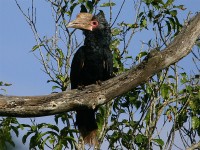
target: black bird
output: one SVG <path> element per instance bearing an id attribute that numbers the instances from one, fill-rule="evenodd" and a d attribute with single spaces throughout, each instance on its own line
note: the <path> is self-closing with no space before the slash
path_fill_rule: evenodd
<path id="1" fill-rule="evenodd" d="M 108 23 L 105 18 L 104 14 L 101 10 L 97 15 L 92 16 L 92 14 L 88 13 L 82 13 L 78 14 L 76 19 L 68 24 L 67 27 L 75 28 L 83 30 L 85 37 L 84 45 L 77 50 L 72 61 L 71 68 L 70 78 L 71 82 L 71 89 L 75 89 L 81 86 L 85 86 L 96 83 L 99 81 L 104 81 L 111 78 L 113 69 L 112 53 L 109 47 L 111 40 L 111 32 L 110 27 Z M 94 145 L 98 145 L 97 134 L 98 129 L 95 117 L 95 110 L 86 108 L 87 109 L 77 110 L 76 120 L 76 124 L 86 144 Z"/>

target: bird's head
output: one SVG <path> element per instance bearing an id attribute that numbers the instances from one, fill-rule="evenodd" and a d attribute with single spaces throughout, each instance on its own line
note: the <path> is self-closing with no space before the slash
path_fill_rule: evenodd
<path id="1" fill-rule="evenodd" d="M 74 28 L 78 29 L 85 30 L 93 31 L 97 29 L 105 29 L 103 28 L 107 27 L 107 22 L 105 18 L 104 14 L 101 10 L 97 15 L 93 16 L 92 14 L 88 13 L 80 13 L 78 14 L 76 19 L 68 23 L 67 27 L 70 28 Z"/>
<path id="2" fill-rule="evenodd" d="M 92 14 L 88 13 L 82 13 L 78 14 L 76 19 L 70 22 L 67 26 L 69 28 L 74 28 L 83 30 L 83 34 L 85 35 L 85 39 L 84 44 L 85 45 L 92 47 L 93 47 L 94 50 L 98 48 L 96 47 L 109 47 L 111 40 L 111 32 L 110 27 L 108 23 L 105 18 L 103 11 L 100 11 L 98 14 L 93 16 Z"/>

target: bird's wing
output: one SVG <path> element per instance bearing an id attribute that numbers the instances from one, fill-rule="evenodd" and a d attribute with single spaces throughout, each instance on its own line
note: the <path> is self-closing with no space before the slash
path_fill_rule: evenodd
<path id="1" fill-rule="evenodd" d="M 105 61 L 104 64 L 105 62 L 104 69 L 105 74 L 104 75 L 105 79 L 103 80 L 106 80 L 112 77 L 113 71 L 113 58 L 111 57 L 113 57 L 111 52 L 112 51 L 108 50 L 104 53 L 106 54 L 104 61 Z"/>
<path id="2" fill-rule="evenodd" d="M 84 53 L 84 46 L 83 46 L 79 48 L 77 52 L 76 52 L 72 61 L 71 68 L 70 76 L 71 84 L 71 89 L 76 89 L 81 82 L 81 72 L 84 65 L 85 58 Z"/>

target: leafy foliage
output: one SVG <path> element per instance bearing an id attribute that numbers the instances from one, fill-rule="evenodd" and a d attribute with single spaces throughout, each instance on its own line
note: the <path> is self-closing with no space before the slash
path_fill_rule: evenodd
<path id="1" fill-rule="evenodd" d="M 19 124 L 16 118 L 13 118 L 9 117 L 7 118 L 1 118 L 0 121 L 0 149 L 3 150 L 7 149 L 8 147 L 8 145 L 10 145 L 14 147 L 15 145 L 14 140 L 13 142 L 13 137 L 11 133 L 12 131 L 18 138 L 19 132 L 19 128 L 20 130 Z"/>
<path id="2" fill-rule="evenodd" d="M 95 13 L 99 8 L 110 11 L 110 23 L 112 30 L 112 42 L 110 46 L 113 53 L 114 74 L 117 75 L 138 64 L 148 56 L 149 51 L 153 49 L 160 50 L 168 45 L 168 44 L 178 33 L 182 27 L 178 17 L 179 12 L 185 10 L 184 5 L 175 5 L 174 0 L 144 0 L 134 1 L 135 14 L 136 14 L 134 21 L 130 22 L 122 21 L 118 21 L 121 12 L 125 1 L 122 3 L 118 13 L 113 16 L 112 10 L 120 4 L 119 2 L 92 0 L 48 0 L 51 6 L 53 13 L 56 33 L 51 37 L 40 37 L 37 33 L 36 22 L 34 19 L 36 14 L 32 6 L 32 17 L 23 13 L 32 29 L 36 40 L 36 45 L 32 47 L 32 51 L 37 55 L 39 60 L 43 66 L 43 70 L 49 77 L 48 83 L 53 83 L 52 92 L 66 91 L 70 86 L 69 75 L 71 59 L 76 50 L 82 45 L 82 41 L 78 40 L 75 30 L 69 30 L 65 26 L 71 18 L 77 14 L 77 11 Z M 161 71 L 148 80 L 149 81 L 116 98 L 111 102 L 99 108 L 96 116 L 99 129 L 99 147 L 96 149 L 100 149 L 102 144 L 106 143 L 109 149 L 141 149 L 141 150 L 158 148 L 159 149 L 170 149 L 174 142 L 174 135 L 176 131 L 180 131 L 181 141 L 185 147 L 199 141 L 195 140 L 200 137 L 200 114 L 199 105 L 200 107 L 199 95 L 200 87 L 197 75 L 189 78 L 179 64 L 175 64 Z M 15 118 L 3 118 L 0 123 L 0 145 L 0 149 L 6 149 L 6 141 L 14 146 L 10 130 L 14 131 L 17 136 L 19 128 L 27 131 L 21 140 L 24 144 L 29 142 L 29 149 L 45 149 L 45 147 L 56 150 L 65 149 L 84 149 L 85 147 L 81 142 L 82 140 L 75 126 L 75 115 L 74 111 L 54 116 L 54 123 L 50 124 L 46 123 L 36 123 L 34 119 L 31 124 L 19 124 Z M 134 58 L 132 54 L 133 48 L 129 45 L 135 35 L 149 30 L 153 31 L 149 41 L 142 43 L 141 48 L 137 55 Z M 168 134 L 162 129 L 168 127 Z M 7 86 L 1 82 L 0 82 L 0 86 Z M 160 134 L 165 134 L 164 139 Z M 187 137 L 190 141 L 185 140 Z"/>
<path id="3" fill-rule="evenodd" d="M 1 81 L 0 80 L 0 91 L 6 92 L 6 89 L 5 88 L 1 88 L 2 87 L 7 87 L 13 85 L 9 83 L 5 83 Z"/>
<path id="4" fill-rule="evenodd" d="M 52 149 L 62 149 L 62 147 L 70 148 L 68 147 L 70 146 L 73 150 L 74 146 L 74 143 L 75 141 L 73 137 L 73 133 L 77 133 L 78 132 L 74 129 L 71 129 L 69 125 L 68 127 L 65 123 L 68 119 L 65 119 L 65 122 L 63 119 L 63 122 L 66 126 L 63 128 L 62 129 L 58 128 L 58 121 L 56 125 L 44 123 L 36 124 L 34 120 L 32 121 L 33 125 L 23 124 L 20 125 L 28 131 L 24 136 L 23 135 L 22 142 L 25 144 L 27 140 L 28 137 L 30 137 L 30 142 L 29 149 L 34 149 L 38 148 L 41 149 L 45 149 L 44 145 L 45 146 L 47 146 Z M 57 121 L 58 117 L 59 116 L 55 116 L 55 120 Z M 63 117 L 67 117 L 65 116 L 60 116 Z"/>

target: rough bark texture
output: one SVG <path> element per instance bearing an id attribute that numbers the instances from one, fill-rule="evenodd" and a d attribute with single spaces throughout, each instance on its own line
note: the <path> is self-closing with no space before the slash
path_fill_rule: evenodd
<path id="1" fill-rule="evenodd" d="M 185 150 L 194 150 L 198 148 L 200 148 L 200 142 L 197 143 L 190 146 L 192 147 L 190 147 Z"/>
<path id="2" fill-rule="evenodd" d="M 83 90 L 71 90 L 56 94 L 52 94 L 44 96 L 0 96 L 0 116 L 30 117 L 45 116 L 79 109 L 80 107 L 84 107 L 95 108 L 101 105 L 106 103 L 116 97 L 122 94 L 143 83 L 156 73 L 174 63 L 178 61 L 182 58 L 186 56 L 191 50 L 196 40 L 200 34 L 200 14 L 197 14 L 188 24 L 184 26 L 182 30 L 176 37 L 172 43 L 162 51 L 152 51 L 148 57 L 140 64 L 132 69 L 118 76 L 104 82 L 103 82 L 101 86 L 97 85 L 92 85 L 88 86 Z"/>

